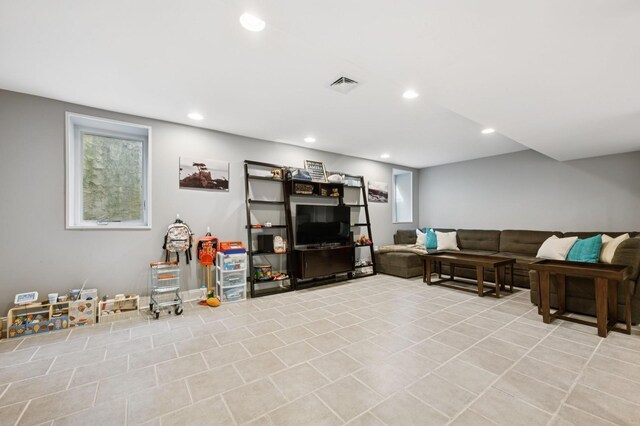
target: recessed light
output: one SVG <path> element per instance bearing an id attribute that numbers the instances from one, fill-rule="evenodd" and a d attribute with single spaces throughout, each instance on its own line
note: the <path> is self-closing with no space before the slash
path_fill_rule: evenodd
<path id="1" fill-rule="evenodd" d="M 495 129 L 491 128 L 485 128 L 487 129 L 483 129 L 481 133 L 484 134 L 490 134 L 495 132 Z"/>
<path id="2" fill-rule="evenodd" d="M 380 158 L 385 159 L 391 158 L 390 157 L 390 155 L 386 153 L 385 153 L 381 155 Z"/>
<path id="3" fill-rule="evenodd" d="M 306 143 L 315 143 L 316 141 L 317 140 L 313 137 L 309 136 L 310 137 L 305 137 L 304 140 Z"/>
<path id="4" fill-rule="evenodd" d="M 240 16 L 239 20 L 242 26 L 246 29 L 253 32 L 259 32 L 265 29 L 266 23 L 261 19 L 255 16 L 248 13 L 245 13 Z"/>
<path id="5" fill-rule="evenodd" d="M 203 120 L 204 117 L 200 113 L 194 112 L 188 114 L 188 118 L 198 121 Z"/>
<path id="6" fill-rule="evenodd" d="M 419 95 L 418 93 L 413 90 L 410 89 L 405 91 L 402 96 L 406 99 L 413 99 L 418 97 Z"/>

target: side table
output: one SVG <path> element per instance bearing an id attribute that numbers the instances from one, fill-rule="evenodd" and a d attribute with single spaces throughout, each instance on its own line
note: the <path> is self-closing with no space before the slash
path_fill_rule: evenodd
<path id="1" fill-rule="evenodd" d="M 545 323 L 549 323 L 556 318 L 597 327 L 599 337 L 606 337 L 610 330 L 623 332 L 627 334 L 631 334 L 631 296 L 628 278 L 631 270 L 631 266 L 610 264 L 576 262 L 544 259 L 530 264 L 530 269 L 538 271 L 539 297 L 539 310 Z M 597 320 L 596 324 L 564 315 L 566 311 L 565 296 L 565 286 L 566 276 L 590 278 L 594 280 L 596 305 L 596 314 Z M 617 328 L 618 285 L 624 285 L 625 309 L 625 316 L 626 329 Z M 552 314 L 550 310 L 550 274 L 555 274 L 557 283 L 558 309 Z"/>

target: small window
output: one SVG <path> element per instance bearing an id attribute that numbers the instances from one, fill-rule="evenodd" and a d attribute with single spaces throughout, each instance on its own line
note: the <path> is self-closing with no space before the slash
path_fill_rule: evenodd
<path id="1" fill-rule="evenodd" d="M 412 200 L 413 196 L 412 183 L 412 178 L 413 172 L 404 170 L 393 169 L 393 223 L 409 223 L 413 222 L 413 211 Z"/>
<path id="2" fill-rule="evenodd" d="M 67 228 L 84 229 L 151 229 L 150 199 L 151 189 L 150 171 L 151 127 L 67 113 L 67 144 L 66 161 L 67 183 Z"/>

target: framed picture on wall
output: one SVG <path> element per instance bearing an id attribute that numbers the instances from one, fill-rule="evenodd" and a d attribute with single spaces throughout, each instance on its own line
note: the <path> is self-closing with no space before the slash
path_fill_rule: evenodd
<path id="1" fill-rule="evenodd" d="M 327 180 L 326 172 L 325 167 L 323 162 L 310 160 L 305 160 L 304 162 L 305 168 L 309 173 L 311 175 L 312 181 L 321 182 L 326 182 Z"/>
<path id="2" fill-rule="evenodd" d="M 368 201 L 373 202 L 388 203 L 389 191 L 389 183 L 383 182 L 369 181 L 368 188 Z"/>
<path id="3" fill-rule="evenodd" d="M 229 162 L 217 160 L 198 158 L 184 157 L 180 157 L 179 162 L 179 187 L 183 189 L 198 189 L 216 191 L 229 191 Z"/>

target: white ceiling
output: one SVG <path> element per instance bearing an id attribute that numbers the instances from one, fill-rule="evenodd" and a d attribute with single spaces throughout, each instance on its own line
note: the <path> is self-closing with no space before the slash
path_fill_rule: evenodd
<path id="1" fill-rule="evenodd" d="M 391 154 L 388 162 L 417 168 L 518 151 L 529 147 L 560 161 L 640 150 L 640 2 L 636 0 L 335 0 L 312 1 L 288 0 L 135 0 L 0 1 L 0 88 L 264 139 L 378 160 L 383 152 Z M 262 33 L 246 32 L 237 21 L 245 10 L 263 18 L 268 24 Z M 341 74 L 361 82 L 360 86 L 345 96 L 326 87 Z M 409 87 L 421 93 L 418 99 L 404 100 L 400 94 Z M 185 117 L 191 111 L 200 111 L 206 118 L 197 124 Z M 312 134 L 318 141 L 311 146 L 302 140 Z M 491 136 L 479 133 L 485 127 L 497 128 Z"/>

